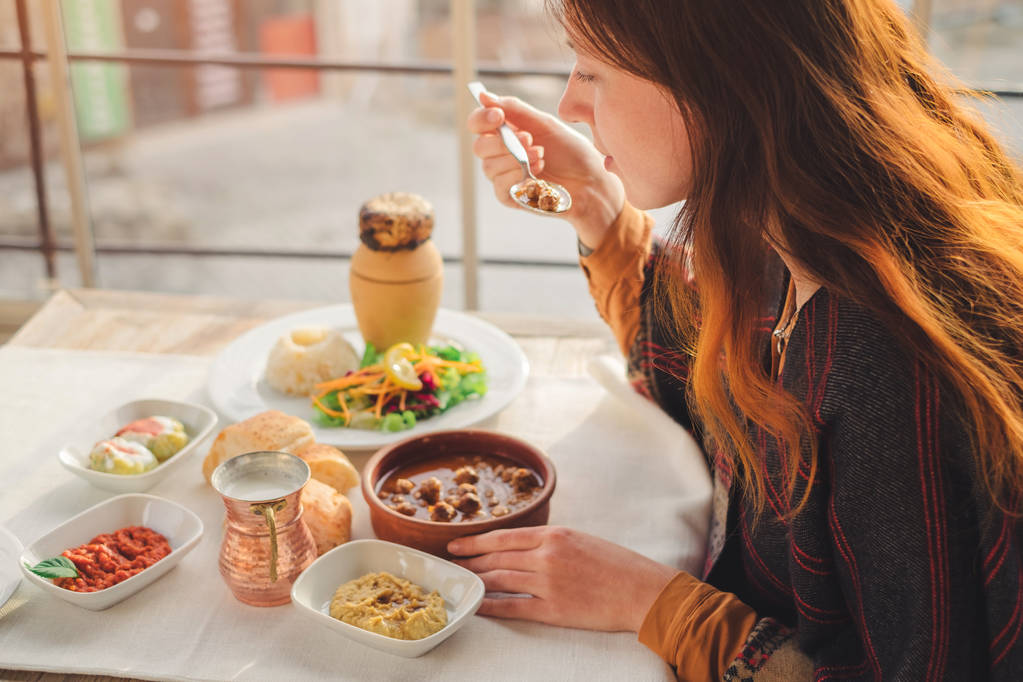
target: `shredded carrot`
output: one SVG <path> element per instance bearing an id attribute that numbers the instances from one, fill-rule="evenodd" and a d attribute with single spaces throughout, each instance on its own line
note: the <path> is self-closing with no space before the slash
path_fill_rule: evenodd
<path id="1" fill-rule="evenodd" d="M 386 404 L 395 394 L 391 392 L 383 392 L 378 396 L 376 404 L 374 411 L 375 416 L 379 419 L 382 415 L 381 410 Z"/>
<path id="2" fill-rule="evenodd" d="M 345 419 L 345 425 L 350 424 L 353 416 L 345 398 L 352 399 L 372 397 L 371 407 L 367 408 L 378 419 L 382 418 L 383 409 L 394 399 L 398 398 L 398 409 L 403 412 L 407 409 L 407 402 L 410 391 L 392 383 L 382 362 L 364 367 L 340 377 L 316 384 L 314 394 L 310 396 L 314 404 L 327 416 Z M 445 388 L 442 376 L 447 368 L 451 368 L 463 375 L 485 371 L 479 359 L 469 363 L 450 360 L 431 354 L 425 346 L 420 345 L 416 350 L 404 356 L 410 362 L 417 377 L 427 372 L 431 374 L 438 389 Z M 338 392 L 339 411 L 328 407 L 320 400 L 334 392 Z"/>
<path id="3" fill-rule="evenodd" d="M 353 393 L 357 392 L 363 395 L 377 395 L 388 392 L 394 388 L 391 385 L 381 384 L 377 386 L 367 387 L 359 387 L 352 390 Z"/>
<path id="4" fill-rule="evenodd" d="M 316 396 L 312 396 L 312 400 L 316 405 L 320 409 L 327 415 L 337 418 L 344 418 L 347 426 L 349 419 L 349 414 L 343 400 L 339 400 L 339 402 L 344 408 L 344 412 L 339 412 L 327 407 Z"/>
<path id="5" fill-rule="evenodd" d="M 483 370 L 480 366 L 473 364 L 454 361 L 450 361 L 441 359 L 436 361 L 436 365 L 444 367 L 452 367 L 467 373 L 479 372 Z"/>
<path id="6" fill-rule="evenodd" d="M 384 376 L 383 372 L 379 370 L 373 370 L 372 372 L 362 373 L 365 370 L 359 370 L 361 371 L 329 381 L 316 384 L 315 387 L 323 395 L 334 390 L 339 390 L 345 388 L 371 382 Z M 364 368 L 367 370 L 371 368 Z"/>

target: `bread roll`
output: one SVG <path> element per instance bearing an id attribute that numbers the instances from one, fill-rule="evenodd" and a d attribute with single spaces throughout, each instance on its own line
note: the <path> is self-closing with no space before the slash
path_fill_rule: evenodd
<path id="1" fill-rule="evenodd" d="M 351 535 L 352 508 L 348 499 L 332 487 L 315 479 L 310 479 L 302 490 L 301 501 L 303 508 L 303 518 L 311 532 L 319 555 L 349 540 Z"/>
<path id="2" fill-rule="evenodd" d="M 309 424 L 300 418 L 287 415 L 279 411 L 273 410 L 258 414 L 246 420 L 224 428 L 217 437 L 203 463 L 203 474 L 209 484 L 213 472 L 219 464 L 235 456 L 250 452 L 266 450 L 288 452 L 293 454 L 314 442 L 314 434 Z"/>
<path id="3" fill-rule="evenodd" d="M 359 474 L 348 458 L 337 448 L 321 443 L 312 443 L 305 446 L 294 453 L 305 461 L 310 468 L 312 478 L 323 482 L 344 493 L 359 484 L 360 480 Z"/>

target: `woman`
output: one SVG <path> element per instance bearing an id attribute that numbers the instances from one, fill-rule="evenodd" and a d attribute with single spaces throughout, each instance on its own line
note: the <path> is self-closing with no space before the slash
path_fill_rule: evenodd
<path id="1" fill-rule="evenodd" d="M 449 548 L 494 591 L 531 593 L 532 599 L 486 599 L 481 613 L 592 629 L 633 630 L 684 679 L 1023 679 L 1023 564 L 1019 520 L 1023 473 L 1023 182 L 1019 171 L 977 120 L 927 72 L 932 67 L 898 9 L 887 0 L 689 1 L 564 0 L 550 3 L 578 57 L 558 110 L 561 118 L 590 126 L 593 145 L 557 120 L 514 99 L 491 97 L 468 121 L 484 171 L 503 203 L 520 171 L 494 132 L 503 120 L 517 128 L 541 176 L 567 186 L 575 201 L 566 216 L 579 236 L 581 262 L 595 300 L 628 357 L 636 385 L 700 438 L 715 478 L 714 514 L 705 573 L 695 578 L 593 537 L 560 528 L 517 529 L 457 540 Z M 666 244 L 653 244 L 646 209 L 685 199 Z"/>

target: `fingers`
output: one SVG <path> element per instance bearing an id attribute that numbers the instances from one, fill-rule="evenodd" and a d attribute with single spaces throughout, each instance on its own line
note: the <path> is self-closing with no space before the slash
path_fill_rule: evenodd
<path id="1" fill-rule="evenodd" d="M 475 134 L 481 134 L 495 131 L 504 121 L 504 113 L 500 108 L 494 107 L 482 107 L 471 112 L 467 120 L 467 127 L 469 131 Z"/>
<path id="2" fill-rule="evenodd" d="M 459 556 L 473 556 L 498 551 L 521 550 L 530 550 L 540 546 L 545 526 L 532 526 L 520 528 L 501 529 L 478 535 L 471 535 L 456 539 L 449 543 L 447 548 L 450 553 Z"/>
<path id="3" fill-rule="evenodd" d="M 511 96 L 497 97 L 488 93 L 484 93 L 481 98 L 488 108 L 495 107 L 500 109 L 505 122 L 516 128 L 544 131 L 558 125 L 557 119 L 550 115 L 528 104 L 517 97 Z"/>
<path id="4" fill-rule="evenodd" d="M 499 569 L 478 574 L 485 586 L 487 592 L 500 592 L 514 594 L 526 594 L 543 596 L 543 577 L 538 574 L 531 572 Z"/>
<path id="5" fill-rule="evenodd" d="M 483 573 L 489 571 L 503 569 L 521 571 L 536 571 L 536 557 L 529 551 L 517 551 L 507 551 L 493 552 L 466 559 L 458 559 L 453 562 L 476 573 Z"/>
<path id="6" fill-rule="evenodd" d="M 497 183 L 500 176 L 510 173 L 516 176 L 511 182 L 516 182 L 522 178 L 522 169 L 518 162 L 509 153 L 502 156 L 485 159 L 481 165 L 484 175 L 493 182 Z M 534 174 L 540 173 L 542 157 L 542 150 L 538 153 L 528 153 L 530 167 Z"/>
<path id="7" fill-rule="evenodd" d="M 515 129 L 525 129 L 539 131 L 550 131 L 562 125 L 556 118 L 547 113 L 535 108 L 516 97 L 510 96 L 498 97 L 486 92 L 481 94 L 480 100 L 483 105 L 471 113 L 467 120 L 468 129 L 476 135 L 496 130 L 503 122 Z"/>
<path id="8" fill-rule="evenodd" d="M 498 156 L 508 155 L 508 151 L 499 135 L 495 133 L 484 133 L 475 139 L 473 143 L 472 150 L 475 155 L 482 159 Z M 519 140 L 528 151 L 533 146 L 533 136 L 527 131 L 518 131 L 516 134 Z"/>
<path id="9" fill-rule="evenodd" d="M 477 613 L 480 615 L 503 618 L 539 621 L 545 620 L 543 616 L 544 600 L 534 597 L 501 597 L 497 598 L 484 598 Z"/>

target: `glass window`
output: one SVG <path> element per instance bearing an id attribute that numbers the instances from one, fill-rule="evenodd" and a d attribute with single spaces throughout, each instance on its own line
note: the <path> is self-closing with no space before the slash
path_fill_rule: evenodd
<path id="1" fill-rule="evenodd" d="M 13 50 L 20 49 L 21 45 L 16 12 L 16 8 L 14 0 L 0 0 L 0 49 L 9 49 Z"/>
<path id="2" fill-rule="evenodd" d="M 958 78 L 975 87 L 997 89 L 1023 89 L 1023 0 L 933 0 L 929 43 L 933 52 Z"/>

